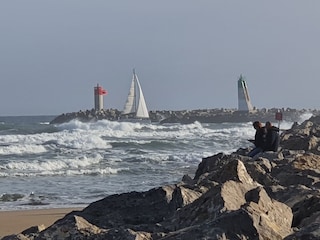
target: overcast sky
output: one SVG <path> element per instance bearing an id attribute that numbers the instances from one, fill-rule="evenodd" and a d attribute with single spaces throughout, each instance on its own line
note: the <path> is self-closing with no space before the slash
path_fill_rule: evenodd
<path id="1" fill-rule="evenodd" d="M 253 107 L 261 108 L 284 107 L 313 109 L 320 108 L 320 0 L 280 0 L 259 1 L 237 0 L 164 0 L 160 1 L 140 0 L 50 0 L 2 0 L 0 6 L 0 115 L 55 115 L 94 108 L 93 88 L 98 83 L 110 92 L 104 99 L 105 108 L 115 108 L 122 110 L 128 93 L 132 76 L 132 69 L 135 68 L 142 86 L 149 110 L 174 110 L 216 108 L 237 108 L 237 81 L 241 73 L 246 78 Z"/>

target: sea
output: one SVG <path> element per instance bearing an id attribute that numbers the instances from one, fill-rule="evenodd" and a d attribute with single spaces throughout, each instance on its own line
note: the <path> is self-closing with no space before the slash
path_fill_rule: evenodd
<path id="1" fill-rule="evenodd" d="M 76 120 L 61 124 L 49 124 L 56 116 L 15 116 L 13 117 L 0 117 L 0 211 L 53 208 L 72 208 L 85 207 L 93 202 L 114 194 L 119 194 L 134 191 L 147 191 L 151 189 L 166 185 L 179 183 L 184 175 L 194 176 L 197 168 L 202 159 L 222 152 L 226 154 L 230 154 L 240 148 L 253 147 L 246 139 L 252 139 L 255 132 L 252 126 L 252 122 L 240 123 L 203 123 L 195 122 L 191 124 L 145 124 L 102 120 L 95 122 L 84 123 Z M 280 124 L 280 129 L 289 129 L 293 123 L 284 121 Z M 301 118 L 300 123 L 312 116 L 305 113 Z M 277 127 L 279 122 L 273 122 Z"/>

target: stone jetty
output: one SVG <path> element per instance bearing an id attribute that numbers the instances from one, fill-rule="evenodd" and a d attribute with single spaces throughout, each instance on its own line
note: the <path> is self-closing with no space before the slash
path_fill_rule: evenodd
<path id="1" fill-rule="evenodd" d="M 168 123 L 177 123 L 188 124 L 197 121 L 201 123 L 211 123 L 234 122 L 246 122 L 258 120 L 263 122 L 275 120 L 275 113 L 280 110 L 282 112 L 284 120 L 294 122 L 299 121 L 302 114 L 309 113 L 316 115 L 320 114 L 319 110 L 310 110 L 304 109 L 300 110 L 288 108 L 284 108 L 280 109 L 276 108 L 271 109 L 256 109 L 250 112 L 238 111 L 234 109 L 209 109 L 187 110 L 174 111 L 166 110 L 150 111 L 149 113 L 151 121 L 163 124 Z M 78 120 L 84 122 L 89 122 L 103 120 L 117 121 L 121 115 L 121 111 L 114 109 L 106 109 L 98 110 L 91 109 L 93 110 L 88 110 L 62 114 L 58 116 L 49 123 L 54 124 L 59 124 L 71 121 L 72 120 Z"/>
<path id="2" fill-rule="evenodd" d="M 21 234 L 8 236 L 2 239 L 75 239 L 168 240 L 218 239 L 222 240 L 233 239 L 320 239 L 320 116 L 314 116 L 300 124 L 296 123 L 290 129 L 282 132 L 279 152 L 263 152 L 253 158 L 246 157 L 250 149 L 239 149 L 231 154 L 220 153 L 202 160 L 193 176 L 181 176 L 181 181 L 142 192 L 131 192 L 113 195 L 92 203 L 82 211 L 75 211 L 70 213 L 50 226 L 40 231 L 35 227 L 26 230 Z"/>

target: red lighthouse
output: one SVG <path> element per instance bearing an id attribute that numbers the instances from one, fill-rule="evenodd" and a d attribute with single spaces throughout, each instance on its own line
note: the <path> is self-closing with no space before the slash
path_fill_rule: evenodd
<path id="1" fill-rule="evenodd" d="M 99 110 L 98 111 L 103 109 L 104 108 L 103 103 L 103 95 L 106 95 L 107 93 L 107 91 L 97 84 L 96 88 L 95 86 L 94 89 L 94 106 L 95 110 Z"/>

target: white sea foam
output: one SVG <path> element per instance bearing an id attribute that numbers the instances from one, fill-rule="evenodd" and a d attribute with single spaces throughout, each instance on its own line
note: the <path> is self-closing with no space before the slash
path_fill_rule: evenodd
<path id="1" fill-rule="evenodd" d="M 5 170 L 14 170 L 17 172 L 14 174 L 30 175 L 28 174 L 37 175 L 53 175 L 58 174 L 60 170 L 67 171 L 71 169 L 76 170 L 81 169 L 85 167 L 91 166 L 99 163 L 103 158 L 100 154 L 96 154 L 95 156 L 90 158 L 85 156 L 72 159 L 58 159 L 42 160 L 44 161 L 38 160 L 19 160 L 8 162 L 10 163 L 1 164 L 0 167 Z"/>
<path id="2" fill-rule="evenodd" d="M 305 112 L 307 113 L 302 114 L 299 119 L 298 122 L 298 123 L 302 123 L 303 121 L 307 120 L 313 116 L 313 114 L 309 112 Z"/>
<path id="3" fill-rule="evenodd" d="M 0 148 L 0 155 L 11 155 L 15 154 L 15 155 L 34 154 L 44 153 L 47 151 L 45 147 L 40 145 L 34 145 L 24 144 L 26 145 L 21 144 L 18 144 L 14 145 L 4 146 Z"/>
<path id="4" fill-rule="evenodd" d="M 0 136 L 0 144 L 4 144 L 5 146 L 0 148 L 0 155 L 17 154 L 33 154 L 42 153 L 47 151 L 45 145 L 50 148 L 50 144 L 49 143 L 66 147 L 66 148 L 75 149 L 87 150 L 100 148 L 101 149 L 106 149 L 111 148 L 111 145 L 106 141 L 102 139 L 100 134 L 96 134 L 96 132 L 85 131 L 81 129 L 70 131 L 65 131 L 50 133 L 35 134 L 25 135 L 6 135 Z"/>
<path id="5" fill-rule="evenodd" d="M 64 146 L 68 148 L 80 149 L 85 150 L 99 148 L 105 149 L 107 148 L 111 148 L 111 145 L 101 138 L 102 137 L 94 132 L 93 132 L 81 130 L 76 130 L 78 131 L 72 131 L 70 132 L 64 131 L 57 133 L 55 133 L 53 137 L 49 140 L 53 139 L 57 139 L 57 144 Z"/>
<path id="6" fill-rule="evenodd" d="M 102 169 L 98 168 L 94 169 L 85 169 L 71 170 L 67 170 L 66 173 L 68 175 L 73 175 L 71 176 L 78 175 L 105 175 L 116 174 L 120 171 L 124 170 L 128 170 L 128 168 L 121 168 L 117 169 L 109 167 Z"/>
<path id="7" fill-rule="evenodd" d="M 220 152 L 230 153 L 241 147 L 249 146 L 248 138 L 253 138 L 255 132 L 251 123 L 201 124 L 197 122 L 190 124 L 169 124 L 163 125 L 120 122 L 112 122 L 105 120 L 95 122 L 85 123 L 74 121 L 56 126 L 58 131 L 35 134 L 17 135 L 0 135 L 0 175 L 2 181 L 3 191 L 12 194 L 16 193 L 28 195 L 32 192 L 39 196 L 45 196 L 45 200 L 51 204 L 88 203 L 99 199 L 93 199 L 103 195 L 122 192 L 147 190 L 152 187 L 179 181 L 184 174 L 193 174 L 203 157 L 208 157 Z M 29 199 L 27 198 L 18 203 L 0 203 L 0 208 L 16 208 L 21 202 L 25 203 Z M 71 196 L 77 196 L 76 200 Z"/>

